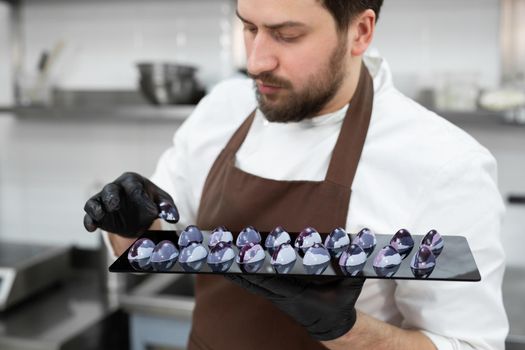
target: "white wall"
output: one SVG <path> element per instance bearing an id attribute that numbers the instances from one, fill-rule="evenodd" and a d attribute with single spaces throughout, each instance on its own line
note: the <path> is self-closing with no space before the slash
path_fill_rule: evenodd
<path id="1" fill-rule="evenodd" d="M 386 0 L 379 21 L 374 45 L 389 62 L 393 70 L 396 86 L 409 95 L 414 96 L 417 88 L 421 86 L 426 87 L 442 84 L 445 78 L 459 79 L 463 77 L 476 80 L 482 86 L 494 86 L 499 83 L 500 73 L 499 29 L 500 15 L 500 0 Z"/>
<path id="2" fill-rule="evenodd" d="M 60 38 L 66 41 L 66 47 L 52 76 L 58 85 L 65 88 L 130 89 L 136 86 L 135 62 L 146 59 L 191 62 L 201 67 L 204 83 L 210 85 L 231 74 L 235 64 L 233 60 L 241 45 L 237 42 L 232 44 L 232 40 L 240 40 L 241 36 L 235 36 L 231 27 L 236 2 L 230 0 L 158 0 L 142 1 L 138 0 L 84 1 L 45 0 L 41 1 L 27 1 L 24 9 L 26 44 L 25 67 L 33 70 L 43 49 L 50 49 Z M 482 86 L 494 86 L 499 82 L 500 72 L 499 36 L 499 0 L 387 0 L 384 6 L 378 29 L 375 45 L 391 64 L 398 86 L 412 97 L 419 86 L 428 86 L 442 81 L 444 76 L 472 75 Z"/>

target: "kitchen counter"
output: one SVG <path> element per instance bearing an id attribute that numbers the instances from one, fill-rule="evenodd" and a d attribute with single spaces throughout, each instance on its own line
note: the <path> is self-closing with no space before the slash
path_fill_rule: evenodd
<path id="1" fill-rule="evenodd" d="M 193 276 L 180 274 L 154 274 L 144 283 L 138 286 L 133 290 L 126 294 L 121 296 L 120 300 L 122 308 L 130 313 L 139 312 L 146 313 L 158 316 L 172 316 L 183 319 L 191 320 L 193 309 L 195 304 L 194 299 L 194 283 Z"/>
<path id="2" fill-rule="evenodd" d="M 457 125 L 487 126 L 496 126 L 506 128 L 508 127 L 513 128 L 520 128 L 525 130 L 525 123 L 519 123 L 512 121 L 513 122 L 507 120 L 503 112 L 492 112 L 483 110 L 473 111 L 460 111 L 440 110 L 429 108 L 439 115 Z"/>
<path id="3" fill-rule="evenodd" d="M 125 349 L 128 342 L 127 316 L 118 310 L 115 303 L 111 304 L 103 287 L 104 283 L 98 268 L 75 267 L 70 277 L 16 306 L 0 314 L 0 350 L 64 350 L 73 349 L 78 350 L 110 348 L 115 349 Z M 107 343 L 112 343 L 111 347 L 104 347 Z M 106 326 L 111 322 L 111 330 Z"/>

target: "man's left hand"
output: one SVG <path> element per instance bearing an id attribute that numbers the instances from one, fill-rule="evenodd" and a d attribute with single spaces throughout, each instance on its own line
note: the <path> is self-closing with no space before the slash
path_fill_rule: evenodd
<path id="1" fill-rule="evenodd" d="M 365 278 L 347 278 L 337 277 L 331 278 L 311 276 L 298 277 L 290 276 L 238 275 L 227 275 L 226 277 L 249 291 L 267 298 L 281 310 L 290 316 L 307 329 L 311 336 L 320 341 L 326 341 L 338 338 L 347 333 L 354 325 L 356 321 L 356 315 L 355 304 L 363 286 Z"/>

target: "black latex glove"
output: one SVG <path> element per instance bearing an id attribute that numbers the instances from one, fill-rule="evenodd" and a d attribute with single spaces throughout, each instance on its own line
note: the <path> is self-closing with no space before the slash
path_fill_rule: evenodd
<path id="1" fill-rule="evenodd" d="M 160 217 L 171 223 L 176 223 L 179 219 L 179 213 L 170 195 L 139 174 L 127 172 L 111 183 L 105 185 L 103 189 L 88 200 L 84 207 L 86 214 L 84 218 L 84 226 L 88 231 L 93 232 L 98 228 L 130 238 L 135 238 L 148 229 L 156 218 Z"/>
<path id="2" fill-rule="evenodd" d="M 309 332 L 312 337 L 320 341 L 326 341 L 335 339 L 344 335 L 354 326 L 356 319 L 355 303 L 362 289 L 365 278 L 345 278 L 335 277 L 331 279 L 308 276 L 301 277 L 287 276 L 239 275 L 225 275 L 231 280 L 249 291 L 267 298 L 281 310 L 293 318 Z"/>

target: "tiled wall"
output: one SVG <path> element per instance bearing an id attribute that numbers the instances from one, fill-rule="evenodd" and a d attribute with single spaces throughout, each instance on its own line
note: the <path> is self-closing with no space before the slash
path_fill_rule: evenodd
<path id="1" fill-rule="evenodd" d="M 34 71 L 42 51 L 51 49 L 56 43 L 62 40 L 65 46 L 52 73 L 53 80 L 59 87 L 76 89 L 130 89 L 136 86 L 137 74 L 135 63 L 141 61 L 160 61 L 190 63 L 200 67 L 200 76 L 205 84 L 210 84 L 230 75 L 232 71 L 231 43 L 232 33 L 231 25 L 235 7 L 232 0 L 151 0 L 147 1 L 133 0 L 90 1 L 78 0 L 73 1 L 55 0 L 33 1 L 25 1 L 24 16 L 26 44 L 25 66 L 28 71 Z"/>
<path id="2" fill-rule="evenodd" d="M 43 49 L 49 49 L 59 40 L 65 40 L 66 46 L 54 69 L 53 77 L 58 85 L 65 88 L 91 88 L 95 89 L 134 88 L 136 83 L 135 62 L 142 60 L 157 60 L 190 62 L 200 66 L 202 80 L 209 86 L 232 73 L 236 56 L 233 48 L 242 47 L 242 43 L 234 43 L 232 24 L 234 20 L 235 0 L 149 0 L 74 1 L 54 0 L 30 1 L 24 7 L 26 46 L 25 67 L 33 70 Z M 440 83 L 443 77 L 463 75 L 475 79 L 484 87 L 498 84 L 500 73 L 499 34 L 499 0 L 387 0 L 384 6 L 374 46 L 389 60 L 401 89 L 412 95 L 418 87 Z"/>
<path id="3" fill-rule="evenodd" d="M 73 244 L 92 247 L 99 245 L 98 235 L 86 232 L 82 224 L 84 214 L 83 207 L 86 200 L 101 189 L 103 185 L 113 180 L 125 171 L 134 171 L 149 177 L 153 172 L 156 163 L 162 152 L 170 146 L 173 133 L 181 123 L 174 121 L 138 121 L 100 120 L 96 121 L 62 118 L 22 119 L 0 112 L 0 241 L 29 242 L 47 244 Z"/>

